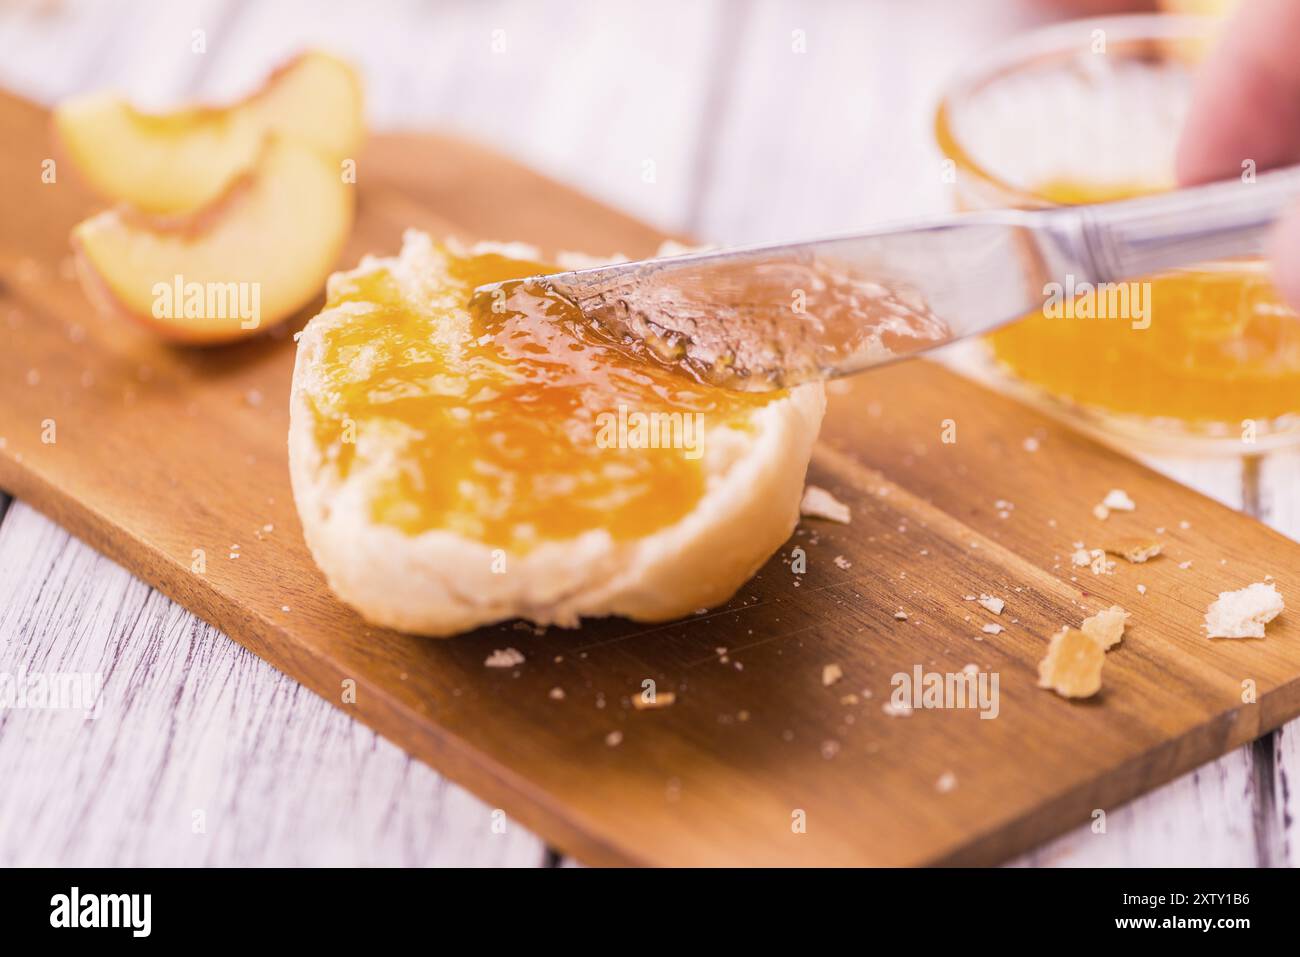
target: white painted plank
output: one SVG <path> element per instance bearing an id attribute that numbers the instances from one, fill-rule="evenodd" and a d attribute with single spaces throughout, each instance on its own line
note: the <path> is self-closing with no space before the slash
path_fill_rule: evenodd
<path id="1" fill-rule="evenodd" d="M 1012 862 L 1010 866 L 1115 866 L 1224 867 L 1255 866 L 1260 863 L 1256 843 L 1256 823 L 1252 812 L 1257 800 L 1252 748 L 1247 745 L 1117 809 L 1100 809 L 1105 816 L 1097 819 L 1104 831 L 1087 824 Z"/>
<path id="2" fill-rule="evenodd" d="M 370 119 L 377 128 L 418 127 L 453 131 L 484 141 L 536 168 L 667 229 L 679 228 L 686 214 L 705 86 L 702 82 L 719 28 L 720 3 L 671 0 L 656 2 L 570 0 L 435 4 L 408 2 L 367 6 L 363 12 L 353 3 L 303 3 L 294 1 L 246 6 L 212 53 L 213 71 L 204 78 L 204 93 L 229 96 L 298 49 L 316 44 L 348 56 L 361 67 L 367 85 Z"/>
<path id="3" fill-rule="evenodd" d="M 1277 858 L 1273 863 L 1300 867 L 1300 718 L 1286 725 L 1273 736 L 1272 771 L 1274 784 L 1273 805 L 1262 809 L 1262 819 L 1275 837 L 1277 845 Z M 1300 447 L 1271 454 L 1263 459 L 1260 470 L 1262 512 L 1268 524 L 1294 539 L 1300 540 Z M 1290 609 L 1285 614 L 1300 614 L 1300 609 Z"/>
<path id="4" fill-rule="evenodd" d="M 6 53 L 0 60 L 0 85 L 47 104 L 72 94 L 105 88 L 119 89 L 147 108 L 160 108 L 175 104 L 190 92 L 208 54 L 194 51 L 194 31 L 202 30 L 207 40 L 215 40 L 232 0 L 116 0 L 110 4 L 93 0 L 31 0 L 0 8 L 0 46 Z"/>
<path id="5" fill-rule="evenodd" d="M 563 0 L 433 4 L 416 0 L 360 5 L 343 0 L 234 3 L 229 0 L 126 0 L 112 4 L 75 0 L 47 7 L 38 3 L 0 12 L 0 40 L 19 55 L 0 60 L 0 84 L 43 101 L 103 87 L 119 89 L 147 108 L 164 108 L 194 94 L 219 103 L 249 93 L 270 70 L 300 49 L 318 45 L 353 59 L 364 73 L 370 122 L 377 128 L 424 127 L 455 131 L 489 143 L 539 169 L 667 229 L 681 229 L 696 170 L 696 146 L 707 87 L 703 82 L 718 33 L 726 28 L 723 3 Z M 193 50 L 193 31 L 204 30 L 205 51 Z"/>
<path id="6" fill-rule="evenodd" d="M 545 845 L 512 821 L 501 834 L 493 831 L 493 810 L 175 605 L 22 504 L 14 503 L 0 528 L 0 695 L 17 680 L 80 674 L 102 676 L 96 719 L 86 720 L 85 709 L 5 707 L 0 717 L 0 865 L 541 865 Z"/>
<path id="7" fill-rule="evenodd" d="M 735 27 L 743 40 L 727 105 L 714 133 L 717 145 L 698 220 L 700 235 L 715 241 L 748 242 L 827 234 L 885 220 L 950 209 L 949 188 L 941 179 L 941 156 L 932 139 L 931 122 L 941 88 L 958 64 L 1027 20 L 1023 6 L 1012 3 L 955 4 L 942 0 L 798 5 L 768 0 L 744 5 L 745 21 Z"/>
<path id="8" fill-rule="evenodd" d="M 1275 830 L 1279 850 L 1273 866 L 1300 867 L 1300 719 L 1283 726 L 1274 736 L 1274 806 L 1264 809 L 1267 826 Z"/>
<path id="9" fill-rule="evenodd" d="M 1293 539 L 1300 540 L 1300 447 L 1271 454 L 1263 459 L 1261 467 L 1262 505 L 1268 524 Z"/>

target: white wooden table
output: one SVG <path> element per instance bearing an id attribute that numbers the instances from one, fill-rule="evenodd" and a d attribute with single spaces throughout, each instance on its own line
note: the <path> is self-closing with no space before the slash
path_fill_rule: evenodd
<path id="1" fill-rule="evenodd" d="M 10 0 L 0 5 L 0 85 L 43 101 L 102 86 L 119 87 L 145 105 L 161 107 L 188 96 L 222 98 L 243 93 L 270 67 L 303 45 L 321 45 L 350 57 L 364 69 L 372 126 L 460 130 L 669 230 L 718 241 L 753 241 L 838 231 L 879 219 L 947 209 L 949 202 L 929 128 L 937 90 L 956 63 L 1033 18 L 1012 0 L 847 0 L 841 3 L 657 0 L 653 3 L 375 0 L 369 3 L 224 0 Z M 101 717 L 88 722 L 75 712 L 0 709 L 0 865 L 273 864 L 556 865 L 562 860 L 517 824 L 493 828 L 493 811 L 30 510 L 0 495 L 0 672 L 98 672 L 104 675 Z M 1278 865 L 1300 863 L 1300 728 L 1299 721 L 1110 814 L 1106 835 L 1080 829 L 1024 857 L 1026 864 Z M 1154 461 L 1176 478 L 1300 538 L 1300 453 L 1285 453 L 1244 474 L 1241 462 Z"/>

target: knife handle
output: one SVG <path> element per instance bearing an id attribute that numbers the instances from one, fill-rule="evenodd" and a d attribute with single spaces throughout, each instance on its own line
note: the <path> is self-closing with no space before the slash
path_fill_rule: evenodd
<path id="1" fill-rule="evenodd" d="M 1082 240 L 1097 281 L 1120 281 L 1205 262 L 1265 254 L 1274 223 L 1286 209 L 1300 201 L 1300 165 L 1263 173 L 1250 180 L 1230 180 L 1148 197 L 1078 208 Z"/>

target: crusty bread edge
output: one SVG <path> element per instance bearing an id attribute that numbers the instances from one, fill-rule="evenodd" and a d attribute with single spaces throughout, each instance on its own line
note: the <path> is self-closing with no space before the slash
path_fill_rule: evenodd
<path id="1" fill-rule="evenodd" d="M 749 433 L 712 429 L 706 439 L 707 488 L 698 506 L 679 522 L 638 540 L 618 543 L 605 530 L 591 531 L 573 540 L 543 543 L 525 555 L 502 555 L 489 546 L 440 529 L 414 535 L 370 521 L 366 478 L 354 475 L 341 482 L 321 463 L 306 386 L 324 328 L 349 319 L 346 308 L 323 311 L 300 335 L 290 403 L 289 456 L 291 482 L 307 545 L 334 592 L 373 624 L 431 636 L 446 636 L 517 616 L 542 625 L 576 626 L 582 617 L 620 615 L 643 621 L 670 620 L 728 600 L 787 539 L 795 527 L 806 469 L 825 407 L 823 386 L 802 386 L 754 411 Z M 361 269 L 378 268 L 384 260 L 366 260 Z"/>

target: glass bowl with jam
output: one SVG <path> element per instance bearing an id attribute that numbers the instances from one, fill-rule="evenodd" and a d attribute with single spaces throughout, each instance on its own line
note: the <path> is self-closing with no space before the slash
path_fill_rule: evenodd
<path id="1" fill-rule="evenodd" d="M 1044 293 L 1044 308 L 987 336 L 952 359 L 959 368 L 1106 439 L 1148 450 L 1198 454 L 1245 454 L 1300 441 L 1300 317 L 1283 303 L 1271 284 L 1268 262 L 1255 259 L 1212 262 L 1136 280 L 1121 298 L 1083 287 Z M 1136 15 L 1062 23 L 1020 36 L 968 66 L 946 89 L 936 115 L 936 135 L 960 208 L 1034 207 L 1113 201 L 1173 188 L 1174 153 L 1198 66 L 1213 43 L 1221 19 L 1170 15 Z M 1244 160 L 1243 178 L 1256 171 Z"/>

